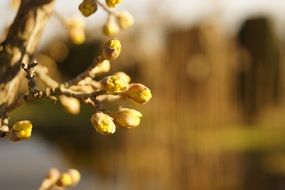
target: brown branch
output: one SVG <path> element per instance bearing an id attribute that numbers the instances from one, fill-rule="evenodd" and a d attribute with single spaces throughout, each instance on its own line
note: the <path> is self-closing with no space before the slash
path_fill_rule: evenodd
<path id="1" fill-rule="evenodd" d="M 38 91 L 37 89 L 36 82 L 34 78 L 35 74 L 35 68 L 38 64 L 38 62 L 34 59 L 30 61 L 32 61 L 32 62 L 28 64 L 22 63 L 22 68 L 26 73 L 26 77 L 28 81 L 28 85 L 30 93 L 34 95 L 36 95 Z"/>
<path id="2" fill-rule="evenodd" d="M 10 28 L 7 36 L 4 42 L 2 42 L 0 50 L 0 113 L 5 111 L 5 108 L 14 102 L 17 96 L 20 82 L 23 77 L 23 71 L 21 71 L 21 62 L 28 63 L 29 61 L 29 55 L 32 55 L 35 51 L 41 35 L 43 30 L 50 15 L 53 9 L 53 0 L 22 0 L 22 1 L 16 16 Z"/>
<path id="3" fill-rule="evenodd" d="M 72 97 L 77 99 L 84 103 L 94 105 L 96 104 L 91 104 L 90 101 L 95 101 L 97 96 L 99 96 L 105 94 L 106 92 L 102 90 L 98 91 L 90 92 L 92 93 L 77 92 L 70 89 L 65 88 L 63 85 L 60 85 L 56 88 L 47 88 L 44 90 L 38 91 L 37 95 L 35 96 L 34 94 L 28 93 L 18 98 L 18 99 L 8 106 L 5 109 L 6 112 L 10 112 L 15 109 L 21 106 L 25 103 L 27 102 L 31 102 L 38 99 L 42 99 L 45 98 L 50 99 L 53 101 L 61 96 L 63 96 Z"/>
<path id="4" fill-rule="evenodd" d="M 97 65 L 98 64 L 104 61 L 105 60 L 102 55 L 98 56 L 90 66 L 83 72 L 74 78 L 68 81 L 64 84 L 67 87 L 71 87 L 69 86 L 75 85 L 79 82 L 83 80 L 88 77 L 92 77 L 92 71 Z"/>

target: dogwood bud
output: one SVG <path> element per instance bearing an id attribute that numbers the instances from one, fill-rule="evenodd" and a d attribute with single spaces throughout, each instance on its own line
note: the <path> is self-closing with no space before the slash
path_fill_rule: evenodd
<path id="1" fill-rule="evenodd" d="M 108 115 L 101 112 L 96 112 L 98 113 L 94 113 L 91 118 L 91 122 L 93 126 L 96 130 L 98 132 L 104 135 L 107 135 L 115 133 L 116 129 L 116 127 L 113 121 L 112 117 L 111 117 Z"/>
<path id="2" fill-rule="evenodd" d="M 152 95 L 150 89 L 143 85 L 138 83 L 134 83 L 130 85 L 125 94 L 131 99 L 136 102 L 142 104 L 144 104 L 148 102 L 152 97 Z"/>
<path id="3" fill-rule="evenodd" d="M 119 111 L 114 114 L 115 121 L 122 127 L 131 128 L 139 126 L 141 120 L 142 114 L 139 112 L 133 109 L 125 108 L 121 108 Z"/>
<path id="4" fill-rule="evenodd" d="M 107 60 L 115 60 L 120 55 L 121 49 L 121 44 L 119 40 L 115 39 L 110 39 L 112 40 L 107 41 L 104 46 L 103 49 L 103 57 Z"/>

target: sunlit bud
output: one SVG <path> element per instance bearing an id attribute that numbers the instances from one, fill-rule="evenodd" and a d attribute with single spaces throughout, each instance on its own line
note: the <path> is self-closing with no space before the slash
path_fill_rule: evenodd
<path id="1" fill-rule="evenodd" d="M 22 121 L 17 122 L 13 125 L 12 129 L 11 138 L 11 140 L 17 141 L 20 140 L 29 139 L 31 137 L 32 131 L 32 123 L 28 120 L 24 120 Z"/>
<path id="2" fill-rule="evenodd" d="M 63 187 L 64 188 L 73 186 L 73 181 L 71 176 L 67 173 L 62 173 L 59 179 L 57 180 L 56 185 L 60 187 Z"/>
<path id="3" fill-rule="evenodd" d="M 97 64 L 95 68 L 91 71 L 92 75 L 100 74 L 109 72 L 111 68 L 111 66 L 110 61 L 106 60 L 103 61 Z"/>
<path id="4" fill-rule="evenodd" d="M 81 175 L 79 171 L 75 169 L 69 169 L 67 172 L 70 176 L 72 179 L 73 185 L 74 185 L 78 184 L 81 178 Z"/>
<path id="5" fill-rule="evenodd" d="M 79 9 L 82 14 L 86 17 L 90 16 L 91 15 L 96 12 L 97 8 L 97 3 L 93 0 L 83 0 L 83 2 L 79 5 Z"/>
<path id="6" fill-rule="evenodd" d="M 79 45 L 85 42 L 85 34 L 84 30 L 80 29 L 76 28 L 78 29 L 73 29 L 69 31 L 69 35 L 70 39 L 74 44 Z"/>
<path id="7" fill-rule="evenodd" d="M 80 103 L 78 99 L 70 97 L 64 96 L 60 96 L 59 99 L 62 105 L 67 112 L 74 115 L 78 114 L 80 111 Z"/>
<path id="8" fill-rule="evenodd" d="M 116 129 L 116 127 L 111 117 L 108 115 L 101 112 L 96 112 L 98 113 L 93 114 L 91 118 L 91 122 L 93 126 L 96 130 L 98 132 L 104 135 L 107 135 L 115 133 Z"/>
<path id="9" fill-rule="evenodd" d="M 104 24 L 103 29 L 103 33 L 107 36 L 113 36 L 119 33 L 120 29 L 117 22 L 116 21 L 114 16 L 109 16 L 109 17 L 106 23 Z"/>
<path id="10" fill-rule="evenodd" d="M 121 49 L 121 44 L 119 40 L 115 39 L 110 39 L 112 40 L 107 41 L 104 46 L 103 49 L 103 57 L 107 60 L 114 60 L 120 55 Z"/>
<path id="11" fill-rule="evenodd" d="M 107 5 L 107 6 L 112 8 L 116 6 L 118 4 L 122 2 L 124 0 L 105 0 Z"/>
<path id="12" fill-rule="evenodd" d="M 125 94 L 131 99 L 136 102 L 142 104 L 144 104 L 148 102 L 152 97 L 152 95 L 150 89 L 143 85 L 138 83 L 134 83 L 130 85 Z"/>
<path id="13" fill-rule="evenodd" d="M 107 76 L 109 77 L 105 77 L 101 82 L 102 88 L 106 91 L 110 93 L 118 92 L 122 92 L 123 91 L 127 88 L 127 84 L 122 78 L 115 76 Z"/>
<path id="14" fill-rule="evenodd" d="M 117 15 L 117 19 L 119 27 L 122 29 L 126 29 L 130 27 L 134 24 L 134 20 L 132 16 L 129 12 L 125 11 L 122 12 Z"/>
<path id="15" fill-rule="evenodd" d="M 85 34 L 84 27 L 85 29 L 85 24 L 82 19 L 76 18 L 74 18 L 67 21 L 67 26 L 70 40 L 75 44 L 82 44 L 85 40 Z"/>
<path id="16" fill-rule="evenodd" d="M 131 128 L 139 126 L 141 120 L 142 114 L 139 112 L 133 109 L 123 108 L 121 108 L 118 112 L 114 114 L 114 118 L 115 120 L 120 126 L 128 128 Z"/>
<path id="17" fill-rule="evenodd" d="M 129 84 L 131 80 L 130 76 L 123 72 L 117 72 L 112 76 L 116 76 L 122 79 L 128 84 Z"/>

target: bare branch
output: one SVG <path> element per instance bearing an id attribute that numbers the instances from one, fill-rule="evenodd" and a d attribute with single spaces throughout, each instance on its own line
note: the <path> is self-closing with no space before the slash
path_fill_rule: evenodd
<path id="1" fill-rule="evenodd" d="M 17 14 L 10 28 L 7 36 L 4 42 L 1 43 L 0 54 L 0 113 L 4 111 L 6 106 L 10 105 L 15 100 L 18 93 L 18 89 L 22 78 L 24 73 L 21 69 L 22 62 L 27 63 L 29 62 L 30 57 L 34 52 L 36 48 L 38 43 L 44 27 L 53 9 L 53 0 L 23 0 L 20 6 Z"/>
<path id="2" fill-rule="evenodd" d="M 65 83 L 65 86 L 68 87 L 74 85 L 75 85 L 79 82 L 88 77 L 92 77 L 92 72 L 91 72 L 97 65 L 98 64 L 104 61 L 105 59 L 101 55 L 97 57 L 94 61 L 84 72 L 80 74 L 76 77 Z"/>

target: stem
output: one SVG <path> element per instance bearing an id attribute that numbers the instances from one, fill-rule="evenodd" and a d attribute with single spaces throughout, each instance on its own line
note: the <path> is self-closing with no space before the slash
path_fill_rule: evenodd
<path id="1" fill-rule="evenodd" d="M 1 43 L 0 54 L 0 113 L 4 111 L 6 107 L 12 104 L 15 100 L 17 96 L 19 88 L 20 82 L 24 75 L 24 71 L 21 71 L 21 66 L 22 62 L 27 63 L 29 62 L 29 55 L 32 55 L 35 51 L 41 36 L 42 32 L 53 9 L 54 0 L 22 0 L 19 9 L 15 18 L 10 28 L 7 36 L 5 40 Z"/>
<path id="2" fill-rule="evenodd" d="M 104 60 L 103 56 L 98 56 L 92 64 L 83 72 L 74 78 L 65 83 L 64 85 L 67 87 L 74 85 L 75 85 L 79 82 L 88 77 L 90 77 L 90 73 L 97 65 L 98 64 L 104 61 Z"/>
<path id="3" fill-rule="evenodd" d="M 114 11 L 109 8 L 104 4 L 98 0 L 95 0 L 96 3 L 100 6 L 109 14 L 115 15 L 116 17 L 117 13 L 117 12 Z"/>

